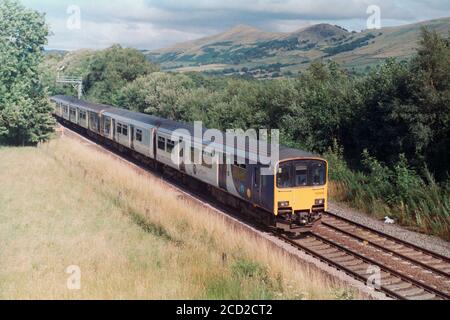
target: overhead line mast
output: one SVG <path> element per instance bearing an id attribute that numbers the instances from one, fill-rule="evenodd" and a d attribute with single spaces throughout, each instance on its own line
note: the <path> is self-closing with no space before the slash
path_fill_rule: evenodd
<path id="1" fill-rule="evenodd" d="M 65 84 L 69 84 L 73 86 L 77 91 L 78 100 L 79 98 L 80 100 L 83 94 L 83 81 L 82 77 L 68 76 L 61 76 L 60 73 L 61 72 L 65 69 L 65 66 L 61 66 L 58 70 L 56 82 L 58 83 Z"/>

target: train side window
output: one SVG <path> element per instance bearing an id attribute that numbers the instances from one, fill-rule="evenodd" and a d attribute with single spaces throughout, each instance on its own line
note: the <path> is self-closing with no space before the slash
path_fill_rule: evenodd
<path id="1" fill-rule="evenodd" d="M 111 125 L 111 121 L 109 117 L 105 117 L 104 120 L 104 133 L 109 135 L 110 133 Z"/>
<path id="2" fill-rule="evenodd" d="M 207 168 L 210 169 L 212 169 L 212 162 L 213 154 L 205 151 L 204 149 L 203 151 L 203 158 L 202 165 Z M 208 161 L 205 160 L 208 159 Z"/>
<path id="3" fill-rule="evenodd" d="M 136 141 L 141 142 L 142 142 L 143 133 L 142 130 L 138 129 L 136 131 Z"/>
<path id="4" fill-rule="evenodd" d="M 175 147 L 175 142 L 171 140 L 167 140 L 167 150 L 165 150 L 169 153 L 173 153 L 172 152 Z"/>
<path id="5" fill-rule="evenodd" d="M 122 135 L 127 136 L 128 136 L 128 126 L 126 125 L 122 125 Z"/>
<path id="6" fill-rule="evenodd" d="M 165 149 L 166 139 L 163 137 L 158 137 L 158 149 L 165 151 Z"/>
<path id="7" fill-rule="evenodd" d="M 260 167 L 255 167 L 254 180 L 254 185 L 255 187 L 259 187 L 260 185 L 261 174 L 261 170 Z"/>
<path id="8" fill-rule="evenodd" d="M 122 124 L 118 123 L 117 126 L 117 132 L 118 134 L 122 134 Z"/>

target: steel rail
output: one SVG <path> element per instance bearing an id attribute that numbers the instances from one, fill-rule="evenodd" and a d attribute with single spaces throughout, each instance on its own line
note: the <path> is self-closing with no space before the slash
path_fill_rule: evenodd
<path id="1" fill-rule="evenodd" d="M 419 251 L 436 259 L 442 260 L 444 262 L 450 264 L 450 258 L 419 246 L 407 241 L 400 239 L 396 237 L 377 230 L 349 219 L 330 212 L 326 212 L 324 216 L 329 216 L 360 228 L 392 241 L 414 250 Z M 322 222 L 323 224 L 323 219 Z"/>
<path id="2" fill-rule="evenodd" d="M 357 235 L 322 220 L 322 225 L 327 227 L 333 230 L 337 231 L 364 243 L 366 243 L 376 248 L 410 262 L 435 273 L 450 279 L 450 273 L 436 268 L 423 262 L 396 251 L 388 248 L 373 241 L 369 240 Z M 423 251 L 414 250 L 417 252 L 421 252 Z M 360 228 L 363 230 L 365 229 Z M 442 261 L 445 262 L 447 261 Z"/>
<path id="3" fill-rule="evenodd" d="M 311 235 L 320 241 L 368 264 L 378 266 L 382 270 L 402 280 L 403 281 L 434 295 L 442 299 L 448 300 L 450 299 L 450 295 L 417 280 L 380 263 L 372 259 L 362 255 L 339 244 L 333 242 L 315 233 L 311 233 Z M 351 275 L 362 281 L 367 281 L 367 278 L 355 271 L 353 271 L 340 263 L 328 258 L 314 250 L 286 236 L 282 235 L 280 236 L 286 241 L 295 246 L 326 262 Z M 407 299 L 407 298 L 394 290 L 390 289 L 385 286 L 381 286 L 379 290 L 392 297 L 403 300 Z"/>

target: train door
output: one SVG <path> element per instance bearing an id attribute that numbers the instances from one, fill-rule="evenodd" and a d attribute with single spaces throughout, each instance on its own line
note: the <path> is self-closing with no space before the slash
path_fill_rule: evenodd
<path id="1" fill-rule="evenodd" d="M 178 144 L 178 149 L 180 161 L 180 171 L 182 172 L 186 172 L 186 167 L 184 159 L 185 155 L 185 146 L 184 142 L 182 138 L 180 138 Z"/>
<path id="2" fill-rule="evenodd" d="M 116 122 L 114 118 L 111 119 L 112 127 L 112 140 L 115 141 L 116 141 Z"/>
<path id="3" fill-rule="evenodd" d="M 150 158 L 154 157 L 153 150 L 153 136 L 155 131 L 152 127 L 151 129 L 149 129 L 148 149 L 148 153 L 150 156 Z M 148 141 L 146 139 L 142 141 Z"/>
<path id="4" fill-rule="evenodd" d="M 130 125 L 130 131 L 129 140 L 129 144 L 130 148 L 134 150 L 134 145 L 135 133 L 135 129 L 133 125 Z"/>
<path id="5" fill-rule="evenodd" d="M 219 170 L 219 187 L 224 190 L 227 190 L 227 166 L 226 155 L 224 154 L 222 154 L 222 161 L 219 161 L 219 166 L 218 164 Z"/>
<path id="6" fill-rule="evenodd" d="M 253 172 L 253 180 L 252 185 L 253 183 L 252 199 L 254 203 L 259 204 L 261 203 L 261 167 L 257 166 L 255 166 Z"/>
<path id="7" fill-rule="evenodd" d="M 157 131 L 155 130 L 153 130 L 153 155 L 156 162 L 157 156 Z"/>

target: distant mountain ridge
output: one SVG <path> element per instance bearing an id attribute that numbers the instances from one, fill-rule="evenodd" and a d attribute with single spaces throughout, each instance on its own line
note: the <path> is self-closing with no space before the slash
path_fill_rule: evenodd
<path id="1" fill-rule="evenodd" d="M 220 34 L 178 44 L 168 48 L 146 52 L 150 60 L 160 64 L 165 69 L 171 70 L 186 69 L 193 70 L 197 67 L 207 70 L 208 65 L 220 66 L 224 69 L 231 69 L 237 70 L 276 65 L 280 72 L 289 71 L 297 71 L 306 67 L 312 61 L 319 58 L 332 59 L 349 68 L 366 68 L 389 57 L 407 58 L 414 53 L 422 25 L 437 31 L 442 34 L 447 35 L 450 28 L 450 17 L 397 27 L 389 27 L 376 30 L 367 30 L 360 32 L 351 32 L 339 26 L 327 24 L 319 24 L 303 28 L 290 33 L 268 32 L 246 25 L 239 25 Z"/>

